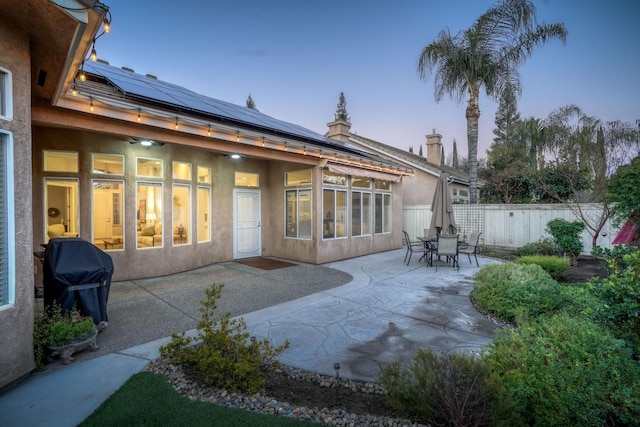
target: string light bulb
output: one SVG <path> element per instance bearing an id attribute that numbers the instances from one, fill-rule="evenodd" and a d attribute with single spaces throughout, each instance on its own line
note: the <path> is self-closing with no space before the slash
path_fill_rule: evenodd
<path id="1" fill-rule="evenodd" d="M 307 154 L 306 150 L 306 146 L 303 146 L 303 155 L 306 155 Z"/>
<path id="2" fill-rule="evenodd" d="M 94 111 L 93 99 L 94 98 L 90 97 L 90 111 L 94 112 L 92 111 Z"/>
<path id="3" fill-rule="evenodd" d="M 89 56 L 89 58 L 92 62 L 96 62 L 98 58 L 97 56 L 97 52 L 95 48 L 96 37 L 95 39 L 94 37 L 91 47 L 92 47 L 91 52 Z"/>
<path id="4" fill-rule="evenodd" d="M 211 125 L 209 124 L 208 126 L 207 135 L 210 136 L 211 136 Z"/>
<path id="5" fill-rule="evenodd" d="M 288 147 L 287 142 L 284 142 L 284 151 L 288 151 Z"/>
<path id="6" fill-rule="evenodd" d="M 236 140 L 236 142 L 240 142 L 240 135 L 239 131 L 237 131 Z"/>
<path id="7" fill-rule="evenodd" d="M 178 121 L 178 117 L 176 115 L 175 122 L 175 129 L 177 130 L 179 127 Z"/>
<path id="8" fill-rule="evenodd" d="M 71 91 L 73 96 L 77 96 L 78 92 L 77 86 L 75 82 L 74 80 Z"/>
<path id="9" fill-rule="evenodd" d="M 266 145 L 264 135 L 262 138 L 262 147 L 265 147 Z"/>
<path id="10" fill-rule="evenodd" d="M 104 33 L 110 33 L 110 24 L 109 20 L 105 17 L 103 21 L 103 29 Z"/>
<path id="11" fill-rule="evenodd" d="M 85 73 L 83 69 L 83 64 L 79 72 L 79 77 L 78 75 L 79 80 L 83 82 L 86 81 L 86 77 Z"/>
<path id="12" fill-rule="evenodd" d="M 141 112 L 140 108 L 138 108 L 137 121 L 139 124 L 141 121 Z"/>

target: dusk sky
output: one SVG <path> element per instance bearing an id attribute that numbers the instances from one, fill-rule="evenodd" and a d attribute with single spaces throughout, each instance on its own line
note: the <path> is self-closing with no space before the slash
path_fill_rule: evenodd
<path id="1" fill-rule="evenodd" d="M 447 97 L 435 103 L 433 80 L 421 81 L 416 70 L 417 59 L 422 48 L 434 40 L 439 31 L 447 27 L 454 33 L 467 28 L 495 2 L 488 0 L 340 0 L 239 0 L 229 1 L 103 0 L 112 13 L 111 32 L 98 39 L 96 46 L 99 57 L 118 67 L 127 66 L 142 74 L 150 74 L 207 96 L 244 106 L 250 93 L 259 111 L 275 118 L 300 125 L 321 134 L 327 131 L 327 123 L 333 120 L 340 91 L 345 93 L 353 133 L 404 149 L 413 148 L 416 154 L 434 128 L 442 135 L 447 157 L 451 154 L 453 139 L 457 141 L 459 155 L 467 157 L 465 105 Z M 566 45 L 554 40 L 538 48 L 520 70 L 523 89 L 518 105 L 521 116 L 544 118 L 556 108 L 575 103 L 587 114 L 605 121 L 618 120 L 634 123 L 640 116 L 640 0 L 534 0 L 539 22 L 564 23 L 569 31 Z M 480 100 L 479 157 L 485 157 L 492 140 L 497 102 L 483 95 Z"/>

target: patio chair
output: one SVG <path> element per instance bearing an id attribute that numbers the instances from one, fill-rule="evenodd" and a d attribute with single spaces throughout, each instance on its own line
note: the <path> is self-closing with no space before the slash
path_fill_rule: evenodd
<path id="1" fill-rule="evenodd" d="M 422 241 L 411 241 L 407 232 L 403 230 L 405 242 L 407 249 L 404 261 L 408 267 L 413 253 L 418 253 L 422 254 L 422 257 L 427 257 L 429 250 Z"/>
<path id="2" fill-rule="evenodd" d="M 469 241 L 465 246 L 458 249 L 459 254 L 467 254 L 470 264 L 471 260 L 470 256 L 473 254 L 478 268 L 479 264 L 477 258 L 477 249 L 480 236 L 482 232 L 474 231 L 471 235 Z"/>
<path id="3" fill-rule="evenodd" d="M 443 256 L 446 257 L 447 262 L 451 261 L 453 267 L 459 269 L 458 254 L 458 235 L 446 235 L 440 234 L 438 238 L 437 245 L 431 253 L 431 265 L 433 265 L 433 255 L 437 256 L 438 260 Z M 438 263 L 435 264 L 437 272 Z"/>

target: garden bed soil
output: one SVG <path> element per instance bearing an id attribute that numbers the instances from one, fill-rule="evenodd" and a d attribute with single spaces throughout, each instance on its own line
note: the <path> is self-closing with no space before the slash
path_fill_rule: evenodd
<path id="1" fill-rule="evenodd" d="M 570 267 L 558 281 L 562 283 L 583 283 L 588 281 L 594 277 L 604 278 L 608 276 L 605 262 L 603 259 L 590 256 L 580 256 L 578 259 L 578 265 Z"/>

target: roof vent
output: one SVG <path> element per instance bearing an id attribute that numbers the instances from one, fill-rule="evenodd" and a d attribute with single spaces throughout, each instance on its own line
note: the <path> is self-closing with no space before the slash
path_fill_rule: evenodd
<path id="1" fill-rule="evenodd" d="M 103 59 L 98 58 L 97 61 L 98 62 L 104 64 L 109 65 L 109 62 Z"/>
<path id="2" fill-rule="evenodd" d="M 122 66 L 121 68 L 126 71 L 130 72 L 135 73 L 134 69 L 128 67 Z"/>
<path id="3" fill-rule="evenodd" d="M 147 73 L 146 76 L 147 77 L 151 79 L 158 80 L 157 76 L 150 74 Z"/>

